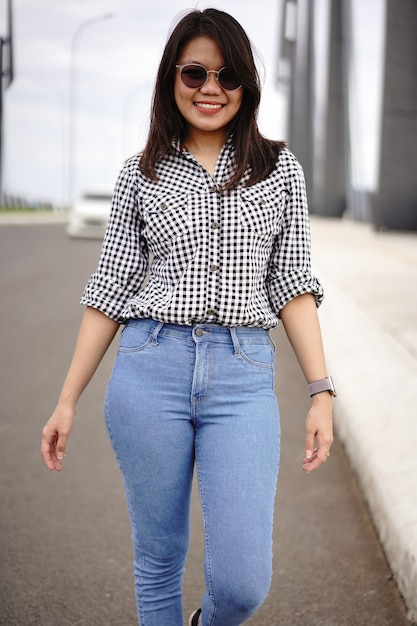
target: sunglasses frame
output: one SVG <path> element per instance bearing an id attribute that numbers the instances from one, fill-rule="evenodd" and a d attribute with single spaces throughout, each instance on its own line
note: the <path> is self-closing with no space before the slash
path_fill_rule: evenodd
<path id="1" fill-rule="evenodd" d="M 209 79 L 209 74 L 211 73 L 215 74 L 215 78 L 222 89 L 226 91 L 236 91 L 242 87 L 242 84 L 232 89 L 227 89 L 229 88 L 223 86 L 219 77 L 221 72 L 228 68 L 223 67 L 219 70 L 208 70 L 204 65 L 197 63 L 189 63 L 181 65 L 176 65 L 176 68 L 180 70 L 180 76 L 183 83 L 187 88 L 194 89 L 199 89 L 207 83 Z M 206 78 L 202 84 L 196 87 L 192 87 L 186 84 L 182 75 L 184 68 L 188 67 L 197 67 L 203 69 L 206 73 Z"/>

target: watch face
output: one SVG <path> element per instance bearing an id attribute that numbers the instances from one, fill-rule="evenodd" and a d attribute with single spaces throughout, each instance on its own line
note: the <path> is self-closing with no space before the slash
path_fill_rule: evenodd
<path id="1" fill-rule="evenodd" d="M 331 376 L 329 376 L 328 378 L 330 389 L 329 387 L 329 391 L 333 397 L 336 397 L 337 395 L 333 380 Z"/>

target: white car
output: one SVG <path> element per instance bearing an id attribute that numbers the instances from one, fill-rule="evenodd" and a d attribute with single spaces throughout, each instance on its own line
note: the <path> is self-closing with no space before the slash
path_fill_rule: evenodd
<path id="1" fill-rule="evenodd" d="M 69 219 L 66 230 L 68 236 L 73 237 L 95 238 L 102 239 L 104 235 L 109 216 L 113 191 L 105 189 L 91 189 L 83 194 L 79 201 L 75 203 L 70 212 Z"/>

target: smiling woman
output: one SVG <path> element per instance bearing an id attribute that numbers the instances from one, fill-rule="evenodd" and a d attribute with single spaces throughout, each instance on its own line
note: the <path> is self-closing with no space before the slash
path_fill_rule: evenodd
<path id="1" fill-rule="evenodd" d="M 191 626 L 239 626 L 258 610 L 269 592 L 272 570 L 272 527 L 280 451 L 279 411 L 274 389 L 274 346 L 268 333 L 281 319 L 301 365 L 313 401 L 307 416 L 303 471 L 312 472 L 327 461 L 332 440 L 332 397 L 336 394 L 326 369 L 316 308 L 324 298 L 321 284 L 311 273 L 309 221 L 302 168 L 283 142 L 265 138 L 258 129 L 257 116 L 260 100 L 260 82 L 249 40 L 241 25 L 226 12 L 208 9 L 186 13 L 174 28 L 165 47 L 158 71 L 145 150 L 124 162 L 115 187 L 108 226 L 96 272 L 90 278 L 80 301 L 87 306 L 70 368 L 56 408 L 43 430 L 42 453 L 48 469 L 61 471 L 77 403 L 121 323 L 125 325 L 105 400 L 105 419 L 111 443 L 121 469 L 132 526 L 135 585 L 139 622 L 144 626 L 182 626 L 182 579 L 189 542 L 190 501 L 194 470 L 197 474 L 204 524 L 206 589 L 189 622 Z"/>

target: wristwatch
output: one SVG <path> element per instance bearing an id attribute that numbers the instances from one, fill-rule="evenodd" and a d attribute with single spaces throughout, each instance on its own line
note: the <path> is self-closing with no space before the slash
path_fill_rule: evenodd
<path id="1" fill-rule="evenodd" d="M 322 392 L 328 391 L 333 397 L 337 396 L 336 390 L 331 376 L 309 383 L 308 386 L 309 395 L 312 396 Z"/>

